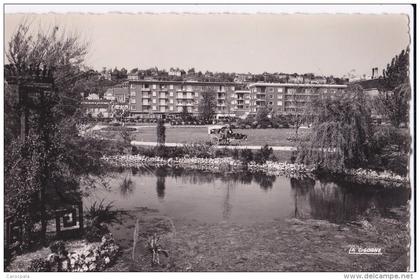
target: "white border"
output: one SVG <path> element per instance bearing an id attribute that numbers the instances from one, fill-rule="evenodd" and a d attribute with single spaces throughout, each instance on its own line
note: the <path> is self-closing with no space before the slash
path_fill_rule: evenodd
<path id="1" fill-rule="evenodd" d="M 7 13 L 45 13 L 49 12 L 58 13 L 65 13 L 69 12 L 80 13 L 108 13 L 112 12 L 125 13 L 247 13 L 251 14 L 260 13 L 340 13 L 347 14 L 351 13 L 366 14 L 378 14 L 387 13 L 391 14 L 400 13 L 408 14 L 410 18 L 410 37 L 414 39 L 413 26 L 413 11 L 411 6 L 407 5 L 382 5 L 385 1 L 377 2 L 377 4 L 361 5 L 317 5 L 313 4 L 305 5 L 277 5 L 277 2 L 272 5 L 248 5 L 251 1 L 228 1 L 239 4 L 244 3 L 246 5 L 189 5 L 187 3 L 194 4 L 195 1 L 188 1 L 185 5 L 137 5 L 133 4 L 129 5 L 113 5 L 109 4 L 101 5 L 85 5 L 81 2 L 68 5 L 53 5 L 54 1 L 45 0 L 44 3 L 51 3 L 46 5 L 15 5 L 12 3 L 3 6 L 3 11 Z M 80 277 L 101 277 L 102 280 L 120 278 L 159 278 L 166 275 L 171 278 L 182 279 L 199 276 L 201 278 L 207 279 L 228 275 L 223 273 L 215 275 L 209 273 L 197 275 L 180 273 L 173 274 L 144 273 L 140 274 L 126 273 L 96 273 L 94 274 L 77 274 Z M 246 278 L 254 276 L 263 276 L 269 279 L 277 279 L 282 276 L 288 279 L 305 278 L 315 278 L 320 275 L 324 279 L 335 279 L 343 277 L 343 273 L 280 273 L 250 274 L 237 273 L 233 274 L 229 274 L 228 278 L 237 277 Z M 25 273 L 21 275 L 29 275 L 31 279 L 49 279 L 56 278 L 57 274 L 53 273 Z M 410 122 L 411 134 L 414 135 L 414 106 L 412 101 L 411 105 Z M 410 64 L 412 85 L 415 78 L 413 69 L 414 61 L 413 52 L 410 53 Z M 410 176 L 412 183 L 414 176 L 414 158 L 412 157 L 410 164 Z M 72 273 L 62 273 L 59 278 L 66 279 L 72 279 L 76 274 Z M 414 242 L 414 218 L 411 214 L 411 231 L 412 245 Z M 413 268 L 414 263 L 413 254 L 415 249 L 411 245 L 411 254 L 410 267 Z M 0 128 L 3 132 L 3 114 L 0 114 Z M 94 0 L 88 2 L 99 4 L 105 2 Z M 1 150 L 1 155 L 3 158 L 3 140 L 0 144 Z M 13 1 L 16 3 L 26 3 L 29 1 Z M 2 199 L 1 214 L 3 218 L 3 201 Z M 17 275 L 13 273 L 6 274 L 2 272 L 5 276 Z M 414 206 L 412 203 L 411 208 L 411 213 L 414 213 Z M 3 109 L 3 99 L 0 100 L 1 109 Z M 1 180 L 3 183 L 3 171 L 0 175 Z M 413 41 L 411 40 L 410 45 L 413 51 Z M 3 271 L 3 262 L 0 263 L 1 270 Z M 3 238 L 3 229 L 0 234 L 0 238 Z M 170 2 L 174 3 L 177 1 L 163 1 L 166 3 Z M 0 163 L 0 167 L 3 167 L 3 159 Z M 366 273 L 354 273 L 362 276 Z M 0 73 L 3 77 L 3 66 Z M 3 19 L 1 25 L 3 31 Z M 364 3 L 360 0 L 355 2 Z M 132 0 L 122 2 L 133 2 Z M 267 2 L 273 2 L 269 0 Z"/>

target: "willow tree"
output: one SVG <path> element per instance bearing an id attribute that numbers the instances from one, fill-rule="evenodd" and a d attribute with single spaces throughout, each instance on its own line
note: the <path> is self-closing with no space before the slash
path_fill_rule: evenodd
<path id="1" fill-rule="evenodd" d="M 323 169 L 338 171 L 348 168 L 363 166 L 367 162 L 369 155 L 369 143 L 372 131 L 371 126 L 370 110 L 366 104 L 366 99 L 361 86 L 353 85 L 348 88 L 345 92 L 337 93 L 333 95 L 321 95 L 313 101 L 308 109 L 308 120 L 312 125 L 309 135 L 305 139 L 301 141 L 298 148 L 297 161 L 308 164 L 314 164 Z"/>

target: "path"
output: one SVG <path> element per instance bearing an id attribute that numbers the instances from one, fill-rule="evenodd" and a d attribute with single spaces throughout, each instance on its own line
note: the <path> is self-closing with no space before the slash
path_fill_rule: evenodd
<path id="1" fill-rule="evenodd" d="M 228 149 L 245 149 L 258 150 L 262 148 L 262 146 L 258 145 L 237 145 L 233 146 L 215 145 L 216 148 L 221 149 L 227 148 Z M 296 149 L 295 147 L 291 146 L 270 146 L 273 150 L 274 151 L 295 151 Z M 131 145 L 136 146 L 156 146 L 157 144 L 158 143 L 154 142 L 134 141 L 131 141 Z M 185 145 L 187 143 L 165 143 L 165 146 L 170 147 L 180 147 Z"/>

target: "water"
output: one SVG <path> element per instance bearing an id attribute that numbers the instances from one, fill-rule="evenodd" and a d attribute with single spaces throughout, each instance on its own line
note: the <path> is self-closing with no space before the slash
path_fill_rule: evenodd
<path id="1" fill-rule="evenodd" d="M 388 209 L 408 204 L 410 197 L 410 190 L 402 188 L 388 188 L 325 180 L 301 179 L 288 178 L 280 176 L 270 176 L 262 174 L 239 173 L 235 174 L 215 174 L 198 171 L 188 171 L 180 169 L 166 169 L 138 169 L 122 170 L 118 172 L 110 172 L 107 178 L 109 185 L 109 190 L 99 187 L 92 190 L 90 196 L 86 197 L 84 203 L 88 206 L 96 200 L 113 201 L 114 207 L 125 210 L 133 210 L 145 207 L 159 210 L 159 212 L 172 218 L 211 223 L 224 221 L 241 224 L 247 224 L 277 220 L 282 222 L 287 218 L 298 218 L 302 219 L 311 218 L 326 220 L 336 223 L 343 223 L 351 221 L 373 209 L 385 217 L 392 216 Z"/>

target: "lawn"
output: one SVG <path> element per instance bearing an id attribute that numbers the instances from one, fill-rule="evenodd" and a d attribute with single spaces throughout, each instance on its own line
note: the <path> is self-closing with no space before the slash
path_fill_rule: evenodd
<path id="1" fill-rule="evenodd" d="M 293 146 L 293 143 L 286 139 L 295 132 L 293 129 L 234 129 L 233 131 L 247 135 L 248 139 L 241 144 L 244 145 L 263 145 L 267 144 L 271 146 Z M 209 141 L 210 137 L 207 133 L 207 127 L 196 127 L 192 128 L 186 127 L 166 127 L 166 142 L 173 143 L 183 143 L 202 142 Z M 133 137 L 133 140 L 148 142 L 156 142 L 156 128 L 152 127 L 143 127 L 132 133 Z"/>

